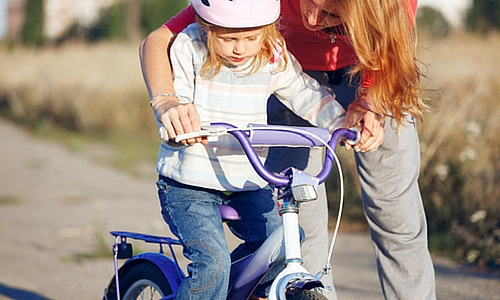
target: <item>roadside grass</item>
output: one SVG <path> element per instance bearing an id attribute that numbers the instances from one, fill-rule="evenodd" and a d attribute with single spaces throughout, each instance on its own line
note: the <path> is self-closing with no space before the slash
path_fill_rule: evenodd
<path id="1" fill-rule="evenodd" d="M 19 197 L 12 195 L 0 195 L 0 206 L 6 206 L 17 205 L 22 203 L 22 199 L 19 198 Z"/>
<path id="2" fill-rule="evenodd" d="M 71 255 L 62 259 L 68 262 L 79 263 L 86 260 L 113 259 L 113 244 L 109 243 L 109 239 L 105 237 L 102 231 L 96 230 L 94 234 L 94 243 L 89 251 L 76 252 Z M 127 240 L 127 243 L 132 243 L 133 255 L 136 255 L 145 252 L 147 249 L 143 247 L 142 243 L 137 241 Z"/>
<path id="3" fill-rule="evenodd" d="M 64 258 L 64 260 L 70 262 L 79 263 L 85 260 L 106 259 L 110 259 L 113 257 L 112 246 L 100 231 L 95 231 L 94 238 L 95 242 L 90 251 L 73 253 L 73 254 L 69 256 Z"/>
<path id="4" fill-rule="evenodd" d="M 500 79 L 499 64 L 500 35 L 478 36 L 457 33 L 441 40 L 421 39 L 420 48 L 423 70 L 430 77 L 422 83 L 429 91 L 425 94 L 434 110 L 425 114 L 424 123 L 418 123 L 421 149 L 421 175 L 419 181 L 426 209 L 430 235 L 430 247 L 434 253 L 440 253 L 464 262 L 493 267 L 500 267 L 500 206 L 497 200 L 500 195 L 499 179 L 500 175 L 500 139 L 497 134 L 500 128 Z M 34 130 L 38 135 L 60 141 L 75 151 L 88 155 L 96 161 L 124 169 L 138 176 L 153 176 L 158 144 L 157 130 L 148 103 L 147 94 L 141 77 L 137 51 L 138 45 L 105 43 L 92 46 L 72 44 L 35 50 L 20 48 L 0 48 L 0 114 Z M 344 213 L 341 230 L 367 230 L 362 209 L 359 185 L 351 153 L 339 152 L 344 171 L 346 190 Z M 332 221 L 336 219 L 338 203 L 338 176 L 333 172 L 327 183 Z"/>

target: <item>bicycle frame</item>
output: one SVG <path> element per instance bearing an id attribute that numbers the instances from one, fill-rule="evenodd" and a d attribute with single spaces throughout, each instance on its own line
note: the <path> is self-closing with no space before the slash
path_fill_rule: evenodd
<path id="1" fill-rule="evenodd" d="M 275 199 L 280 205 L 279 211 L 282 216 L 283 225 L 270 235 L 256 252 L 232 263 L 230 277 L 231 284 L 227 299 L 234 300 L 248 299 L 254 289 L 269 270 L 273 264 L 284 263 L 285 267 L 273 281 L 269 295 L 269 300 L 283 300 L 302 290 L 310 290 L 324 287 L 319 275 L 314 276 L 303 267 L 300 246 L 300 233 L 298 215 L 301 202 L 316 200 L 317 196 L 317 187 L 327 179 L 333 164 L 335 147 L 341 138 L 357 142 L 358 132 L 347 129 L 337 129 L 330 137 L 326 129 L 303 127 L 273 126 L 252 124 L 250 129 L 239 129 L 228 123 L 213 123 L 203 131 L 203 136 L 226 134 L 232 134 L 240 143 L 251 164 L 260 176 L 275 187 Z M 158 267 L 170 286 L 172 293 L 161 299 L 173 299 L 181 281 L 186 277 L 180 266 L 172 247 L 180 244 L 179 240 L 171 238 L 131 232 L 114 231 L 110 233 L 115 236 L 114 255 L 115 276 L 109 286 L 115 285 L 116 298 L 120 300 L 120 278 L 140 262 L 148 262 Z M 299 146 L 326 146 L 331 151 L 326 151 L 323 169 L 317 176 L 312 176 L 294 168 L 289 168 L 277 175 L 266 169 L 253 149 L 254 145 L 291 145 Z M 158 253 L 149 252 L 132 256 L 131 245 L 126 242 L 128 238 L 160 245 Z M 231 207 L 220 205 L 222 220 L 238 220 L 238 214 Z M 119 269 L 117 260 L 121 258 L 129 258 Z M 170 256 L 164 254 L 164 245 L 170 249 Z M 189 137 L 195 136 L 191 133 Z"/>

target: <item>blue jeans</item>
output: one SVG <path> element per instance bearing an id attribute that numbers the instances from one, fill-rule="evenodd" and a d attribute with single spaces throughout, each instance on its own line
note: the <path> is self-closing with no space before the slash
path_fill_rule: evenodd
<path id="1" fill-rule="evenodd" d="M 235 260 L 254 252 L 281 223 L 276 204 L 272 199 L 272 189 L 268 187 L 253 191 L 235 192 L 229 195 L 219 191 L 185 185 L 160 175 L 157 185 L 162 215 L 173 233 L 182 243 L 184 256 L 192 262 L 187 266 L 188 277 L 182 281 L 175 299 L 226 299 L 228 289 L 231 260 Z M 218 207 L 219 204 L 225 204 L 233 207 L 239 212 L 240 220 L 227 223 L 228 227 L 236 236 L 244 241 L 230 255 Z"/>

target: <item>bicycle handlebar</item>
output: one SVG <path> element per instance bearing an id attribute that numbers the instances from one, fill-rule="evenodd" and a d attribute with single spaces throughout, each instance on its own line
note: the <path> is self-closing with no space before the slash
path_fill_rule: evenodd
<path id="1" fill-rule="evenodd" d="M 311 127 L 300 127 L 269 125 L 259 125 L 253 124 L 247 129 L 239 129 L 234 125 L 220 122 L 216 122 L 204 127 L 202 131 L 194 132 L 176 136 L 176 142 L 190 138 L 212 136 L 224 134 L 232 134 L 238 141 L 253 167 L 260 177 L 269 183 L 279 187 L 283 187 L 289 185 L 289 178 L 274 173 L 266 169 L 253 148 L 253 146 L 264 144 L 268 146 L 300 146 L 311 147 L 328 145 L 331 150 L 327 149 L 324 160 L 322 170 L 314 177 L 318 178 L 319 183 L 323 183 L 328 177 L 334 161 L 334 154 L 330 151 L 335 151 L 337 143 L 342 139 L 351 144 L 356 144 L 359 140 L 359 132 L 356 128 L 350 129 L 342 128 L 336 129 L 329 137 L 327 129 Z M 160 136 L 162 140 L 168 141 L 168 136 L 163 125 L 160 129 Z M 252 132 L 264 132 L 264 134 L 252 134 Z"/>

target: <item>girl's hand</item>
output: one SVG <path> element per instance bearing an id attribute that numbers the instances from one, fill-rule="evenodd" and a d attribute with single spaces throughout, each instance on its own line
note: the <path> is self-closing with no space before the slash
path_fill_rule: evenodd
<path id="1" fill-rule="evenodd" d="M 194 104 L 190 103 L 184 104 L 180 104 L 177 98 L 172 97 L 155 100 L 151 104 L 156 119 L 163 124 L 170 139 L 174 140 L 176 136 L 182 134 L 200 130 L 201 127 L 199 115 Z M 184 145 L 193 145 L 196 143 L 208 144 L 208 139 L 199 137 L 180 141 Z"/>
<path id="2" fill-rule="evenodd" d="M 367 152 L 374 151 L 382 144 L 384 137 L 384 117 L 381 115 L 376 113 L 363 105 L 367 101 L 363 100 L 357 100 L 349 105 L 344 122 L 343 127 L 348 128 L 355 127 L 359 129 L 361 134 L 360 140 L 356 145 L 352 146 L 346 143 L 346 149 L 349 150 L 353 147 L 356 152 Z"/>

